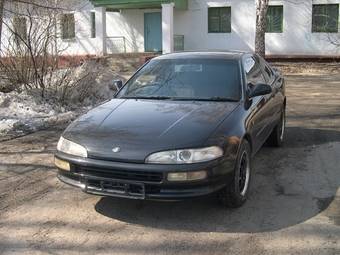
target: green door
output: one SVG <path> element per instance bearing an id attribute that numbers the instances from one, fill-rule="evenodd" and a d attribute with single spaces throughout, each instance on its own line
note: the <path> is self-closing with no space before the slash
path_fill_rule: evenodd
<path id="1" fill-rule="evenodd" d="M 152 13 L 145 13 L 144 16 L 144 28 L 145 52 L 161 52 L 162 50 L 162 36 L 161 17 L 161 13 L 159 12 L 154 12 Z"/>

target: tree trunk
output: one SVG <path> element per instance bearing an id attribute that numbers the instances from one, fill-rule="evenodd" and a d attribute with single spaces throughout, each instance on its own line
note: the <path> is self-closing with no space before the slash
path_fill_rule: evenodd
<path id="1" fill-rule="evenodd" d="M 255 52 L 260 55 L 260 56 L 265 57 L 265 42 L 266 22 L 266 17 L 268 8 L 269 0 L 256 0 L 256 25 L 255 46 Z"/>
<path id="2" fill-rule="evenodd" d="M 4 1 L 6 0 L 0 0 L 0 42 L 1 42 L 2 34 L 3 16 L 4 10 Z M 0 49 L 1 47 L 1 43 L 0 44 Z"/>

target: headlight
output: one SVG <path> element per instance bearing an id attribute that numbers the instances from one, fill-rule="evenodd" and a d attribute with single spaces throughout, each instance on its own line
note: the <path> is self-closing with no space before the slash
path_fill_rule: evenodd
<path id="1" fill-rule="evenodd" d="M 205 148 L 195 149 L 175 150 L 169 151 L 159 152 L 149 155 L 146 159 L 146 163 L 167 164 L 186 164 L 204 162 L 208 161 L 213 160 L 222 156 L 223 156 L 223 150 L 219 147 L 214 146 Z"/>
<path id="2" fill-rule="evenodd" d="M 57 147 L 57 150 L 64 153 L 76 156 L 83 157 L 87 157 L 87 150 L 82 146 L 66 139 L 62 137 L 60 137 Z"/>

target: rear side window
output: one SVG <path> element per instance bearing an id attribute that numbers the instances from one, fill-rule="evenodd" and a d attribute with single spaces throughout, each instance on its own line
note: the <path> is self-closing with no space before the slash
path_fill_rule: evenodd
<path id="1" fill-rule="evenodd" d="M 246 73 L 246 75 L 247 83 L 250 84 L 255 85 L 261 83 L 266 83 L 265 79 L 264 79 L 260 65 L 256 59 L 252 57 L 249 57 L 244 60 L 244 69 Z"/>

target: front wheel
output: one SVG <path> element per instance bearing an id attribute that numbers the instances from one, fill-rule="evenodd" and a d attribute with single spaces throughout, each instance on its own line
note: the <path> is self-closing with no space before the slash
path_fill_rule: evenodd
<path id="1" fill-rule="evenodd" d="M 219 194 L 219 199 L 222 204 L 227 207 L 231 207 L 235 208 L 239 207 L 243 205 L 247 198 L 251 176 L 251 150 L 248 141 L 244 140 L 241 145 L 240 148 L 234 172 L 234 176 L 233 180 L 230 185 L 221 190 Z"/>

